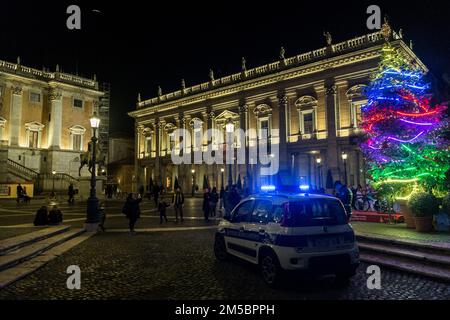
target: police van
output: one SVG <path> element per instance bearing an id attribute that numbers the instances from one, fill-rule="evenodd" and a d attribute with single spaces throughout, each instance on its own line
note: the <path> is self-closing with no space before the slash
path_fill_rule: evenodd
<path id="1" fill-rule="evenodd" d="M 250 196 L 242 200 L 219 224 L 215 236 L 214 251 L 216 258 L 220 261 L 225 260 L 231 255 L 242 259 L 259 266 L 264 281 L 271 286 L 275 286 L 279 284 L 284 271 L 303 271 L 318 274 L 335 274 L 338 281 L 347 280 L 354 275 L 359 264 L 359 253 L 353 229 L 350 225 L 343 205 L 339 199 L 327 195 L 311 194 L 304 190 L 298 193 L 277 193 L 274 186 L 267 186 L 262 188 L 265 192 Z"/>

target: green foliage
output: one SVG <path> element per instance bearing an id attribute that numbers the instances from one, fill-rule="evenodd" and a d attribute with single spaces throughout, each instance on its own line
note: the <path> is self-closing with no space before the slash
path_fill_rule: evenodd
<path id="1" fill-rule="evenodd" d="M 438 200 L 435 196 L 429 193 L 419 192 L 420 193 L 415 193 L 411 196 L 409 200 L 408 205 L 411 209 L 412 213 L 417 217 L 430 217 L 434 215 L 432 214 L 437 214 L 439 209 Z"/>

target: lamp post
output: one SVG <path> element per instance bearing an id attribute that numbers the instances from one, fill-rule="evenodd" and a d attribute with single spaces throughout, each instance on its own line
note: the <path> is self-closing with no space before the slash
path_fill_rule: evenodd
<path id="1" fill-rule="evenodd" d="M 318 172 L 318 188 L 320 189 L 322 187 L 321 180 L 321 163 L 322 159 L 321 158 L 317 158 L 316 160 Z"/>
<path id="2" fill-rule="evenodd" d="M 229 146 L 229 150 L 233 151 L 233 146 L 232 135 L 234 132 L 234 125 L 231 119 L 229 119 L 227 124 L 226 125 L 226 132 L 228 136 L 227 141 L 232 144 Z M 232 174 L 232 165 L 233 164 L 229 163 L 228 184 L 230 190 L 233 183 Z"/>
<path id="3" fill-rule="evenodd" d="M 96 196 L 96 145 L 98 140 L 96 136 L 97 129 L 99 128 L 100 121 L 95 112 L 93 116 L 90 120 L 91 127 L 93 130 L 93 135 L 91 139 L 92 143 L 92 165 L 90 191 L 90 196 L 87 201 L 87 215 L 86 224 L 91 225 L 85 229 L 93 231 L 97 229 L 97 225 L 100 220 L 98 208 L 98 204 L 99 200 Z"/>
<path id="4" fill-rule="evenodd" d="M 195 195 L 195 169 L 193 169 L 191 170 L 192 176 L 192 197 L 196 196 Z"/>
<path id="5" fill-rule="evenodd" d="M 344 182 L 346 186 L 347 184 L 347 161 L 348 155 L 344 152 L 343 151 L 342 156 L 344 167 Z"/>
<path id="6" fill-rule="evenodd" d="M 221 168 L 221 189 L 224 189 L 224 173 L 225 169 L 223 168 Z"/>
<path id="7" fill-rule="evenodd" d="M 54 169 L 52 172 L 52 197 L 55 197 L 55 178 L 56 172 Z"/>

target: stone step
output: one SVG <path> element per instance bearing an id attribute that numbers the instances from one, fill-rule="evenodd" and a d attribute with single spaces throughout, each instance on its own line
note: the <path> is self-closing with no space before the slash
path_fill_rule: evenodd
<path id="1" fill-rule="evenodd" d="M 443 267 L 435 265 L 432 266 L 425 263 L 417 260 L 404 257 L 394 256 L 387 255 L 383 253 L 373 252 L 360 252 L 360 260 L 370 264 L 382 266 L 389 268 L 420 275 L 440 280 L 441 281 L 450 282 L 450 269 Z"/>
<path id="2" fill-rule="evenodd" d="M 68 231 L 70 228 L 70 226 L 61 225 L 63 226 L 58 226 L 50 227 L 46 228 L 26 234 L 6 239 L 0 241 L 0 256 L 4 255 L 10 251 L 15 250 L 19 248 L 27 245 L 59 234 Z"/>
<path id="3" fill-rule="evenodd" d="M 404 248 L 409 249 L 416 251 L 426 252 L 433 253 L 450 256 L 450 242 L 427 241 L 423 241 L 411 239 L 398 239 L 389 238 L 377 235 L 358 233 L 357 231 L 356 236 L 357 241 L 360 242 L 386 245 Z"/>
<path id="4" fill-rule="evenodd" d="M 84 241 L 88 239 L 96 233 L 85 232 L 71 239 L 48 250 L 43 252 L 37 256 L 15 266 L 2 271 L 0 271 L 0 290 L 5 287 L 26 276 L 34 272 L 45 265 L 50 261 L 66 252 L 79 244 Z"/>
<path id="5" fill-rule="evenodd" d="M 0 256 L 0 270 L 4 270 L 12 267 L 16 265 L 32 258 L 40 254 L 45 251 L 50 249 L 83 233 L 86 230 L 82 229 L 74 229 L 55 235 L 51 237 L 40 240 L 22 247 L 20 247 L 13 251 L 9 250 L 7 254 Z"/>
<path id="6" fill-rule="evenodd" d="M 450 269 L 450 256 L 436 252 L 438 253 L 422 252 L 421 253 L 420 248 L 412 249 L 397 246 L 382 244 L 366 242 L 358 241 L 358 245 L 361 251 L 365 251 L 380 253 L 390 255 L 398 256 L 412 259 L 424 262 L 432 265 L 436 264 L 449 267 Z"/>

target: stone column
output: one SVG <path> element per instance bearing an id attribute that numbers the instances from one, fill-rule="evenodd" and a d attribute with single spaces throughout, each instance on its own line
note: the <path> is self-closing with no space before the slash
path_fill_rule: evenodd
<path id="1" fill-rule="evenodd" d="M 161 123 L 158 118 L 155 123 L 155 129 L 154 127 L 155 132 L 156 148 L 155 171 L 155 179 L 154 183 L 158 185 L 161 181 L 161 168 L 160 159 L 161 151 L 160 153 L 161 147 Z"/>
<path id="2" fill-rule="evenodd" d="M 51 112 L 49 126 L 49 141 L 48 143 L 49 149 L 59 150 L 61 146 L 62 117 L 62 95 L 60 91 L 53 89 L 51 89 L 49 97 L 51 105 Z"/>
<path id="3" fill-rule="evenodd" d="M 12 146 L 19 146 L 19 142 L 21 129 L 22 115 L 22 87 L 18 86 L 14 86 L 16 87 L 12 87 L 12 99 L 10 115 L 9 134 L 9 144 Z"/>
<path id="4" fill-rule="evenodd" d="M 328 134 L 327 143 L 327 156 L 326 160 L 327 168 L 331 171 L 334 182 L 339 179 L 339 162 L 337 142 L 336 127 L 337 116 L 336 115 L 337 101 L 337 97 L 338 87 L 333 84 L 327 88 L 325 101 L 326 103 L 327 130 Z M 325 177 L 327 174 L 325 171 Z"/>
<path id="5" fill-rule="evenodd" d="M 289 108 L 288 100 L 287 96 L 283 93 L 278 96 L 279 106 L 279 172 L 281 179 L 283 183 L 288 185 L 293 183 L 292 178 L 289 173 L 289 159 L 287 150 L 286 123 L 286 113 L 288 106 Z"/>

